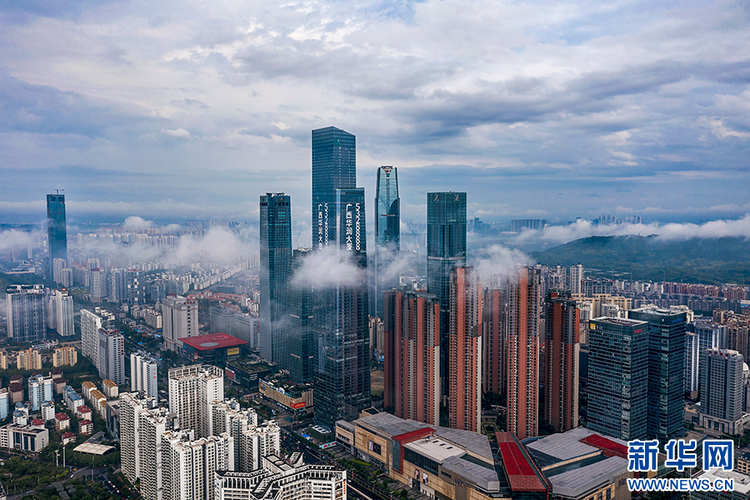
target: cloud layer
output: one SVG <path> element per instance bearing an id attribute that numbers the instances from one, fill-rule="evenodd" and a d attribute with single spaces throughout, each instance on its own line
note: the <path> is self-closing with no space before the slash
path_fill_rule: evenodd
<path id="1" fill-rule="evenodd" d="M 536 215 L 559 222 L 601 213 L 638 214 L 649 220 L 690 220 L 742 216 L 748 209 L 750 114 L 750 10 L 742 1 L 674 2 L 631 0 L 544 2 L 429 0 L 337 2 L 146 2 L 12 2 L 0 9 L 2 59 L 0 63 L 0 147 L 3 152 L 0 218 L 13 219 L 38 213 L 44 188 L 65 187 L 72 220 L 103 214 L 117 216 L 254 219 L 260 193 L 284 191 L 292 195 L 294 219 L 310 219 L 310 129 L 337 125 L 358 135 L 359 182 L 373 199 L 376 166 L 398 165 L 405 219 L 423 220 L 426 191 L 455 189 L 469 192 L 469 215 L 492 221 Z"/>

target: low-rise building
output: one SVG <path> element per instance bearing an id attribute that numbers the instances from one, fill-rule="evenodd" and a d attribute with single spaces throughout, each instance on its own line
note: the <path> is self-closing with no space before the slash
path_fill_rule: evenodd
<path id="1" fill-rule="evenodd" d="M 104 379 L 102 383 L 104 393 L 108 399 L 114 399 L 119 397 L 119 388 L 117 384 L 113 381 L 108 379 Z"/>
<path id="2" fill-rule="evenodd" d="M 55 407 L 53 402 L 49 401 L 45 401 L 41 407 L 41 414 L 42 418 L 45 422 L 47 421 L 54 420 L 55 416 Z"/>
<path id="3" fill-rule="evenodd" d="M 347 471 L 328 465 L 314 465 L 304 464 L 301 453 L 295 453 L 286 460 L 276 455 L 271 455 L 263 458 L 263 468 L 252 472 L 219 471 L 215 472 L 215 500 L 274 500 L 280 498 L 287 500 L 345 500 L 347 496 Z"/>
<path id="4" fill-rule="evenodd" d="M 429 425 L 412 420 L 402 419 L 388 413 L 377 413 L 354 420 L 354 448 L 356 455 L 365 460 L 376 464 L 389 472 L 391 478 L 411 487 L 432 498 L 449 499 L 485 499 L 510 498 L 511 491 L 507 486 L 507 480 L 502 481 L 495 468 L 494 458 L 487 436 L 474 432 Z M 337 432 L 346 427 L 337 425 Z"/>
<path id="5" fill-rule="evenodd" d="M 75 436 L 76 435 L 71 432 L 66 432 L 62 434 L 62 442 L 63 446 L 64 446 L 72 442 L 75 442 Z"/>
<path id="6" fill-rule="evenodd" d="M 0 447 L 12 449 L 19 451 L 38 453 L 49 444 L 49 433 L 47 429 L 43 428 L 33 427 L 29 425 L 22 426 L 14 424 L 8 424 L 0 428 Z"/>
<path id="7" fill-rule="evenodd" d="M 82 405 L 76 408 L 76 414 L 79 419 L 90 420 L 91 420 L 92 416 L 92 412 L 90 408 L 88 406 Z"/>
<path id="8" fill-rule="evenodd" d="M 309 384 L 285 384 L 273 381 L 261 379 L 259 382 L 259 391 L 261 395 L 276 402 L 292 411 L 304 409 L 312 410 L 313 404 L 313 387 Z"/>
<path id="9" fill-rule="evenodd" d="M 70 428 L 70 419 L 67 414 L 63 413 L 64 412 L 60 412 L 55 415 L 55 427 L 58 433 L 65 430 Z"/>
<path id="10" fill-rule="evenodd" d="M 96 386 L 93 382 L 89 381 L 84 381 L 82 384 L 81 392 L 84 399 L 88 401 L 90 399 L 91 391 L 96 390 Z"/>
<path id="11" fill-rule="evenodd" d="M 17 383 L 11 382 L 9 386 L 10 400 L 11 405 L 20 402 L 24 401 L 23 387 L 21 383 Z"/>
<path id="12" fill-rule="evenodd" d="M 750 476 L 741 473 L 736 471 L 724 471 L 720 469 L 712 469 L 708 471 L 702 471 L 693 476 L 694 479 L 708 479 L 711 484 L 715 484 L 717 480 L 725 481 L 730 480 L 734 480 L 734 487 L 733 491 L 690 491 L 689 496 L 690 500 L 750 500 Z"/>
<path id="13" fill-rule="evenodd" d="M 87 419 L 82 419 L 84 420 L 79 421 L 79 427 L 80 433 L 85 435 L 89 435 L 93 433 L 94 426 L 92 421 Z"/>

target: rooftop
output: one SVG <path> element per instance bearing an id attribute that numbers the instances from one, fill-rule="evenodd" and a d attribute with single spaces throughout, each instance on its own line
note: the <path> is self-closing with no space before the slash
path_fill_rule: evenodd
<path id="1" fill-rule="evenodd" d="M 180 339 L 183 343 L 189 345 L 194 348 L 201 351 L 205 351 L 213 349 L 222 348 L 233 347 L 247 344 L 248 342 L 224 333 L 214 333 L 210 334 L 190 337 Z"/>
<path id="2" fill-rule="evenodd" d="M 496 433 L 498 445 L 510 487 L 514 492 L 519 491 L 544 491 L 548 488 L 538 475 L 531 461 L 523 452 L 521 448 L 523 446 L 515 438 L 512 433 L 504 432 Z"/>
<path id="3" fill-rule="evenodd" d="M 692 477 L 703 479 L 708 479 L 712 484 L 715 479 L 734 479 L 734 493 L 737 494 L 746 495 L 750 494 L 750 476 L 734 471 L 725 471 L 718 469 L 714 469 L 707 471 L 702 471 Z"/>
<path id="4" fill-rule="evenodd" d="M 627 472 L 628 462 L 626 458 L 616 456 L 582 467 L 573 469 L 547 478 L 552 485 L 552 491 L 554 495 L 570 498 L 580 498 L 606 484 L 610 484 Z"/>
<path id="5" fill-rule="evenodd" d="M 592 321 L 603 323 L 619 325 L 624 326 L 635 326 L 639 325 L 648 324 L 646 321 L 620 318 L 602 317 L 592 319 Z"/>
<path id="6" fill-rule="evenodd" d="M 441 464 L 449 457 L 459 457 L 465 454 L 465 450 L 457 446 L 454 446 L 444 440 L 431 436 L 425 438 L 410 442 L 405 445 L 405 448 L 410 449 Z"/>
<path id="7" fill-rule="evenodd" d="M 103 455 L 110 451 L 116 449 L 112 446 L 96 444 L 86 442 L 76 447 L 73 451 L 95 455 Z"/>

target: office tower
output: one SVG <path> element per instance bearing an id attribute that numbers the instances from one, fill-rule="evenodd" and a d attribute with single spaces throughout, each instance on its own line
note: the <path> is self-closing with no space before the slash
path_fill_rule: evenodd
<path id="1" fill-rule="evenodd" d="M 356 136 L 335 127 L 328 127 L 312 131 L 312 205 L 313 249 L 323 246 L 327 246 L 330 242 L 337 240 L 337 233 L 335 213 L 336 189 L 347 189 L 356 187 Z"/>
<path id="2" fill-rule="evenodd" d="M 482 357 L 482 314 L 481 291 L 478 275 L 471 266 L 457 266 L 452 269 L 450 279 L 450 318 L 449 341 L 449 367 L 448 371 L 449 385 L 448 405 L 449 409 L 449 424 L 450 428 L 479 432 L 481 419 Z"/>
<path id="3" fill-rule="evenodd" d="M 588 337 L 589 344 L 588 367 L 589 392 L 588 407 L 588 429 L 624 440 L 646 439 L 648 435 L 648 399 L 649 327 L 647 322 L 633 319 L 599 318 L 590 321 Z"/>
<path id="4" fill-rule="evenodd" d="M 450 322 L 449 313 L 450 309 L 450 272 L 453 266 L 466 264 L 466 220 L 467 200 L 466 193 L 450 192 L 427 193 L 427 292 L 437 296 L 441 309 L 441 359 L 442 397 L 449 396 L 447 372 L 448 366 L 448 334 Z"/>
<path id="5" fill-rule="evenodd" d="M 49 249 L 47 273 L 48 278 L 53 278 L 54 259 L 62 259 L 67 261 L 67 235 L 66 220 L 65 195 L 57 193 L 47 195 L 47 226 Z"/>
<path id="6" fill-rule="evenodd" d="M 567 291 L 550 291 L 547 295 L 545 321 L 546 328 L 545 345 L 546 366 L 545 381 L 545 420 L 558 432 L 565 432 L 578 426 L 579 362 L 580 343 L 579 339 L 580 317 L 576 302 Z"/>
<path id="7" fill-rule="evenodd" d="M 388 264 L 400 250 L 400 201 L 398 189 L 398 183 L 397 168 L 390 166 L 380 166 L 377 172 L 377 177 L 374 218 L 375 222 L 375 241 L 373 275 L 373 285 L 370 299 L 371 303 L 370 315 L 383 319 L 383 291 L 397 287 L 399 276 L 385 273 Z"/>
<path id="8" fill-rule="evenodd" d="M 440 356 L 440 324 L 439 303 L 434 295 L 416 292 L 405 286 L 385 292 L 384 300 L 384 407 L 392 409 L 395 416 L 439 426 L 440 383 L 439 370 Z"/>
<path id="9" fill-rule="evenodd" d="M 179 430 L 162 433 L 163 500 L 213 500 L 215 491 L 214 484 L 214 475 L 216 471 L 232 471 L 234 463 L 234 453 L 233 439 L 227 434 L 205 437 L 194 440 L 192 433 Z"/>
<path id="10" fill-rule="evenodd" d="M 684 371 L 684 392 L 690 393 L 691 397 L 698 392 L 699 384 L 700 348 L 699 335 L 693 332 L 686 332 Z"/>
<path id="11" fill-rule="evenodd" d="M 509 277 L 507 284 L 508 318 L 507 337 L 507 358 L 506 363 L 507 375 L 508 431 L 515 433 L 519 439 L 536 436 L 538 431 L 539 342 L 540 314 L 540 284 L 541 270 L 537 267 L 522 267 Z"/>
<path id="12" fill-rule="evenodd" d="M 570 288 L 571 294 L 582 294 L 582 283 L 584 279 L 584 268 L 582 264 L 579 264 L 571 266 L 570 271 Z"/>
<path id="13" fill-rule="evenodd" d="M 695 332 L 699 338 L 699 349 L 702 352 L 708 349 L 728 349 L 727 329 L 726 325 L 718 324 L 709 319 L 696 319 L 695 324 Z"/>
<path id="14" fill-rule="evenodd" d="M 287 462 L 274 454 L 263 459 L 262 469 L 252 472 L 217 471 L 215 475 L 216 495 L 214 500 L 227 500 L 242 499 L 265 500 L 283 499 L 288 500 L 341 500 L 347 497 L 346 490 L 346 472 L 329 465 L 305 465 L 301 456 L 292 455 Z"/>
<path id="15" fill-rule="evenodd" d="M 312 250 L 308 248 L 294 249 L 292 263 L 292 274 L 290 278 L 287 295 L 288 326 L 289 330 L 289 367 L 291 379 L 298 383 L 309 382 L 313 377 L 313 352 L 314 348 L 313 331 L 313 286 L 304 280 L 298 282 L 293 279 L 300 271 L 306 258 L 310 256 Z"/>
<path id="16" fill-rule="evenodd" d="M 207 437 L 211 435 L 210 403 L 224 400 L 224 383 L 223 370 L 219 367 L 207 365 L 192 365 L 169 369 L 168 373 L 169 385 L 169 410 L 178 416 L 180 429 L 187 430 L 195 430 L 198 437 Z"/>
<path id="17" fill-rule="evenodd" d="M 124 338 L 119 330 L 110 330 L 102 328 L 98 331 L 99 345 L 99 361 L 98 365 L 99 375 L 102 379 L 110 379 L 118 385 L 125 385 L 125 379 L 124 342 Z"/>
<path id="18" fill-rule="evenodd" d="M 316 394 L 315 417 L 317 423 L 333 428 L 336 421 L 341 419 L 350 420 L 357 418 L 359 411 L 370 406 L 371 402 L 370 386 L 368 312 L 366 273 L 366 243 L 364 188 L 336 190 L 334 219 L 337 223 L 335 239 L 326 244 L 333 246 L 326 251 L 335 251 L 335 259 L 349 259 L 355 269 L 361 271 L 358 277 L 347 276 L 339 278 L 348 280 L 322 290 L 315 289 L 315 302 L 313 314 L 313 333 L 319 344 L 313 349 L 314 358 L 313 373 Z"/>
<path id="19" fill-rule="evenodd" d="M 648 410 L 649 436 L 665 441 L 674 433 L 683 428 L 684 402 L 684 375 L 686 320 L 686 312 L 673 312 L 669 310 L 644 307 L 639 309 L 629 311 L 629 318 L 649 322 L 649 350 L 648 385 L 649 403 Z"/>
<path id="20" fill-rule="evenodd" d="M 505 392 L 507 372 L 506 365 L 507 346 L 506 339 L 507 315 L 506 294 L 501 288 L 494 287 L 484 289 L 483 302 L 483 317 L 482 321 L 483 331 L 483 346 L 484 350 L 483 357 L 483 392 L 488 393 L 499 394 Z"/>
<path id="21" fill-rule="evenodd" d="M 198 306 L 197 301 L 180 296 L 170 295 L 164 299 L 162 305 L 163 327 L 163 335 L 166 343 L 166 347 L 171 350 L 182 350 L 182 345 L 181 338 L 192 337 L 199 334 L 198 311 Z"/>
<path id="22" fill-rule="evenodd" d="M 90 297 L 92 303 L 101 303 L 102 299 L 106 297 L 108 291 L 106 271 L 103 269 L 97 267 L 90 270 Z"/>
<path id="23" fill-rule="evenodd" d="M 43 285 L 12 285 L 6 289 L 7 336 L 15 342 L 21 343 L 42 340 L 46 337 L 47 313 L 47 298 L 46 291 Z"/>
<path id="24" fill-rule="evenodd" d="M 71 346 L 65 346 L 67 347 L 56 348 L 53 354 L 53 367 L 57 368 L 63 366 L 74 366 L 77 362 L 77 352 L 75 348 Z"/>
<path id="25" fill-rule="evenodd" d="M 73 299 L 66 291 L 52 290 L 48 298 L 48 327 L 57 331 L 58 335 L 65 337 L 75 335 L 74 324 L 74 314 Z"/>
<path id="26" fill-rule="evenodd" d="M 32 376 L 28 378 L 28 396 L 32 411 L 39 411 L 43 403 L 47 401 L 53 401 L 54 396 L 53 391 L 53 380 L 51 376 L 45 377 L 40 374 Z"/>
<path id="27" fill-rule="evenodd" d="M 158 403 L 158 377 L 157 362 L 151 354 L 141 351 L 130 354 L 131 376 L 131 391 L 135 392 L 142 391 L 149 397 L 153 397 L 155 402 Z"/>
<path id="28" fill-rule="evenodd" d="M 713 430 L 722 434 L 733 435 L 741 434 L 744 430 L 741 420 L 744 400 L 743 369 L 744 358 L 740 353 L 734 350 L 722 349 L 708 349 L 701 352 L 700 385 L 701 407 L 699 417 L 699 425 Z"/>
<path id="29" fill-rule="evenodd" d="M 268 193 L 260 198 L 260 318 L 261 322 L 260 337 L 260 354 L 265 358 L 276 363 L 280 369 L 289 369 L 288 327 L 286 323 L 286 295 L 291 266 L 292 253 L 291 232 L 291 203 L 290 196 L 279 193 Z"/>

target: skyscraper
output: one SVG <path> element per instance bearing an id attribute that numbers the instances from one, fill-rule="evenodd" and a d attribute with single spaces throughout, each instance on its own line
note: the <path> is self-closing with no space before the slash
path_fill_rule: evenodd
<path id="1" fill-rule="evenodd" d="M 335 283 L 323 290 L 315 290 L 315 302 L 313 306 L 314 358 L 313 376 L 316 396 L 315 421 L 332 428 L 336 420 L 357 418 L 360 410 L 371 404 L 370 394 L 367 270 L 364 188 L 356 188 L 356 143 L 354 135 L 334 127 L 312 130 L 312 158 L 313 250 L 331 252 L 339 263 L 350 260 L 354 267 L 362 271 L 360 276 L 341 276 L 334 279 Z"/>
<path id="2" fill-rule="evenodd" d="M 157 362 L 151 354 L 141 351 L 130 354 L 131 372 L 131 391 L 135 392 L 142 391 L 149 397 L 153 397 L 155 402 L 158 403 L 158 377 Z"/>
<path id="3" fill-rule="evenodd" d="M 332 428 L 336 420 L 357 418 L 360 410 L 369 406 L 371 402 L 370 387 L 368 310 L 366 272 L 366 244 L 364 188 L 337 189 L 334 205 L 335 237 L 323 246 L 333 246 L 325 251 L 334 251 L 339 262 L 349 259 L 355 268 L 361 271 L 358 276 L 340 276 L 335 285 L 322 290 L 315 290 L 315 302 L 313 314 L 313 332 L 318 344 L 314 347 L 314 367 L 313 372 L 316 397 L 315 421 Z"/>
<path id="4" fill-rule="evenodd" d="M 647 322 L 636 320 L 605 317 L 591 320 L 588 336 L 589 355 L 588 362 L 589 395 L 588 404 L 588 429 L 623 440 L 647 439 L 648 433 L 648 387 L 649 335 Z"/>
<path id="5" fill-rule="evenodd" d="M 400 201 L 398 189 L 397 167 L 387 166 L 380 166 L 377 172 L 377 179 L 375 203 L 375 235 L 376 245 L 374 252 L 373 292 L 370 298 L 371 304 L 371 314 L 383 319 L 383 291 L 394 288 L 398 285 L 398 276 L 384 275 L 385 267 L 393 253 L 400 251 Z"/>
<path id="6" fill-rule="evenodd" d="M 314 249 L 327 245 L 329 241 L 336 241 L 336 222 L 335 215 L 336 189 L 356 188 L 356 140 L 354 135 L 333 126 L 312 131 L 312 219 L 313 234 L 312 243 Z"/>
<path id="7" fill-rule="evenodd" d="M 74 325 L 74 313 L 73 298 L 65 291 L 53 290 L 49 296 L 48 309 L 48 326 L 56 330 L 59 336 L 70 336 L 75 334 Z"/>
<path id="8" fill-rule="evenodd" d="M 579 354 L 580 346 L 579 337 L 580 317 L 576 302 L 568 292 L 549 291 L 546 300 L 546 318 L 545 355 L 546 359 L 545 390 L 545 420 L 558 432 L 565 432 L 578 426 L 579 364 Z"/>
<path id="9" fill-rule="evenodd" d="M 451 270 L 450 283 L 449 366 L 448 370 L 449 388 L 448 398 L 449 406 L 449 424 L 451 428 L 478 432 L 480 428 L 481 413 L 482 363 L 482 308 L 480 286 L 478 275 L 471 266 L 456 266 Z"/>
<path id="10" fill-rule="evenodd" d="M 584 268 L 582 264 L 579 264 L 571 266 L 570 271 L 570 288 L 571 294 L 582 294 L 582 284 L 584 277 Z"/>
<path id="11" fill-rule="evenodd" d="M 515 433 L 519 439 L 536 436 L 538 432 L 538 399 L 540 300 L 540 287 L 541 269 L 529 266 L 518 269 L 515 275 L 510 276 L 507 284 L 508 306 L 507 353 L 506 363 L 507 375 L 508 431 Z"/>
<path id="12" fill-rule="evenodd" d="M 385 292 L 384 301 L 384 407 L 393 409 L 395 416 L 439 426 L 440 375 L 439 377 L 440 349 L 439 303 L 434 295 L 417 292 L 406 286 Z"/>
<path id="13" fill-rule="evenodd" d="M 743 357 L 738 351 L 725 349 L 708 349 L 701 353 L 700 381 L 701 407 L 699 418 L 699 425 L 713 430 L 722 434 L 735 435 L 744 432 L 743 426 L 741 421 L 743 405 Z"/>
<path id="14" fill-rule="evenodd" d="M 288 287 L 287 298 L 287 304 L 289 336 L 289 361 L 290 377 L 296 382 L 300 383 L 312 380 L 313 372 L 313 316 L 314 292 L 312 284 L 304 281 L 296 282 L 292 279 L 300 270 L 306 258 L 312 253 L 310 248 L 300 248 L 293 251 L 292 270 Z"/>
<path id="15" fill-rule="evenodd" d="M 268 193 L 260 198 L 260 342 L 261 356 L 276 363 L 280 369 L 289 369 L 289 353 L 286 305 L 287 286 L 291 269 L 292 250 L 291 233 L 291 203 L 290 196 L 279 193 Z"/>
<path id="16" fill-rule="evenodd" d="M 113 315 L 107 311 L 103 311 L 97 308 L 95 312 L 84 309 L 80 310 L 81 318 L 81 336 L 82 344 L 81 348 L 82 354 L 90 359 L 98 369 L 100 360 L 99 355 L 99 329 L 110 329 L 115 319 Z"/>
<path id="17" fill-rule="evenodd" d="M 449 396 L 447 379 L 448 355 L 448 336 L 450 321 L 450 273 L 453 266 L 466 264 L 466 228 L 467 200 L 466 193 L 452 192 L 427 193 L 427 291 L 437 296 L 441 310 L 441 361 L 442 397 Z"/>
<path id="18" fill-rule="evenodd" d="M 507 318 L 507 308 L 505 291 L 497 287 L 484 289 L 483 304 L 483 318 L 482 322 L 483 330 L 483 392 L 498 394 L 505 392 L 507 372 L 506 368 L 507 346 L 506 338 Z"/>
<path id="19" fill-rule="evenodd" d="M 629 318 L 649 322 L 649 342 L 648 390 L 649 400 L 648 412 L 649 436 L 665 441 L 674 433 L 683 428 L 684 403 L 684 377 L 686 318 L 686 312 L 673 312 L 668 309 L 644 308 L 629 311 Z"/>
<path id="20" fill-rule="evenodd" d="M 66 220 L 65 197 L 63 194 L 47 194 L 47 225 L 49 249 L 47 277 L 53 278 L 54 260 L 55 258 L 64 259 L 67 263 L 67 235 Z"/>
<path id="21" fill-rule="evenodd" d="M 122 334 L 119 330 L 109 330 L 101 328 L 98 335 L 99 341 L 99 364 L 98 362 L 99 376 L 103 379 L 110 379 L 118 385 L 122 385 L 125 383 L 124 338 Z"/>
<path id="22" fill-rule="evenodd" d="M 211 436 L 210 404 L 224 400 L 224 374 L 221 368 L 208 365 L 192 365 L 169 369 L 168 373 L 169 387 L 169 408 L 170 412 L 178 415 L 180 429 L 188 429 L 195 430 L 197 436 L 206 437 Z"/>

